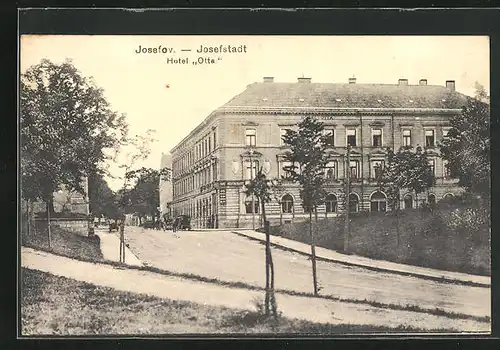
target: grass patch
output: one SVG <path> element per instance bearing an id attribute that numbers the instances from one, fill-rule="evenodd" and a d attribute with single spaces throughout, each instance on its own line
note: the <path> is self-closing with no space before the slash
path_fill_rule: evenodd
<path id="1" fill-rule="evenodd" d="M 423 267 L 487 276 L 491 276 L 490 221 L 489 209 L 476 205 L 440 207 L 433 212 L 423 212 L 419 210 L 409 210 L 401 211 L 398 218 L 392 213 L 364 213 L 351 216 L 351 230 L 349 244 L 350 252 L 360 256 Z M 320 218 L 316 224 L 316 244 L 321 247 L 342 252 L 344 241 L 344 217 L 324 219 Z M 305 243 L 310 245 L 309 222 L 301 222 L 271 227 L 271 234 Z"/>
<path id="2" fill-rule="evenodd" d="M 314 323 L 306 321 L 281 317 L 269 320 L 257 311 L 239 310 L 157 298 L 141 294 L 127 293 L 37 271 L 23 268 L 21 272 L 22 281 L 21 310 L 21 332 L 23 336 L 42 335 L 91 335 L 116 334 L 139 335 L 164 335 L 191 333 L 258 334 L 314 334 L 321 335 L 363 333 L 440 332 L 450 332 L 455 331 L 448 329 L 425 330 L 403 326 L 393 328 L 367 325 L 356 325 L 348 324 L 338 325 Z"/>
<path id="3" fill-rule="evenodd" d="M 103 261 L 104 259 L 100 247 L 100 239 L 97 235 L 89 237 L 80 235 L 76 233 L 64 230 L 56 226 L 51 228 L 51 246 L 49 249 L 48 240 L 48 235 L 46 229 L 33 233 L 28 234 L 24 233 L 21 234 L 21 245 L 32 248 L 50 252 L 72 258 L 81 258 L 89 261 Z"/>

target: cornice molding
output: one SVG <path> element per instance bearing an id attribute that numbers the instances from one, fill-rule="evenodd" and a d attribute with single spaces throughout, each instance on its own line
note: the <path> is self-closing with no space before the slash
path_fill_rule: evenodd
<path id="1" fill-rule="evenodd" d="M 436 108 L 347 108 L 313 107 L 260 107 L 238 106 L 232 106 L 230 107 L 221 107 L 216 111 L 223 113 L 248 114 L 281 114 L 326 115 L 354 115 L 358 114 L 371 115 L 382 115 L 389 116 L 393 114 L 457 114 L 462 113 L 462 109 Z"/>

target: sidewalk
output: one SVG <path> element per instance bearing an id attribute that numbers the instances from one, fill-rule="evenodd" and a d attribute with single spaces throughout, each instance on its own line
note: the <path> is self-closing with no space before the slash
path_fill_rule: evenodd
<path id="1" fill-rule="evenodd" d="M 84 262 L 35 250 L 30 248 L 21 247 L 21 263 L 23 267 L 47 272 L 52 274 L 132 293 L 141 293 L 167 299 L 188 301 L 200 304 L 226 307 L 235 309 L 255 311 L 255 300 L 263 300 L 263 292 L 239 288 L 231 288 L 209 283 L 200 282 L 162 275 L 152 272 L 119 268 L 104 264 Z M 460 332 L 490 332 L 490 324 L 471 320 L 450 318 L 409 311 L 390 310 L 364 305 L 345 303 L 317 298 L 285 295 L 277 293 L 276 297 L 279 309 L 285 317 L 302 319 L 320 323 L 380 325 L 391 327 L 397 327 L 401 325 L 416 327 L 423 330 L 440 329 L 454 329 Z"/>
<path id="2" fill-rule="evenodd" d="M 110 233 L 106 231 L 99 230 L 94 233 L 99 236 L 100 240 L 100 246 L 104 259 L 112 261 L 119 262 L 120 260 L 120 240 L 118 236 L 114 231 Z M 140 260 L 132 253 L 127 246 L 125 249 L 125 263 L 129 265 L 136 266 L 143 266 Z"/>
<path id="3" fill-rule="evenodd" d="M 416 277 L 460 284 L 473 285 L 490 288 L 491 284 L 491 277 L 480 276 L 421 267 L 390 262 L 389 261 L 377 260 L 354 255 L 346 255 L 324 248 L 316 247 L 316 256 L 321 259 L 332 262 L 386 272 L 394 273 Z M 271 244 L 285 248 L 301 254 L 310 255 L 311 250 L 310 245 L 281 237 L 271 235 L 270 239 Z M 233 233 L 255 240 L 265 241 L 265 234 L 252 230 L 232 230 Z"/>

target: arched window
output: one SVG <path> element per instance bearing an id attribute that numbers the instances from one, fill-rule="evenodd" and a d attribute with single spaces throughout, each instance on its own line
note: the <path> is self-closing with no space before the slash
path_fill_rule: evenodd
<path id="1" fill-rule="evenodd" d="M 333 194 L 328 194 L 325 201 L 326 207 L 326 212 L 336 212 L 337 210 L 337 197 Z"/>
<path id="2" fill-rule="evenodd" d="M 258 213 L 259 211 L 259 201 L 257 197 L 253 196 L 248 196 L 245 200 L 245 204 L 246 212 L 247 214 Z M 254 206 L 253 212 L 252 209 L 252 202 Z M 252 200 L 253 197 L 253 202 Z"/>
<path id="3" fill-rule="evenodd" d="M 436 203 L 436 196 L 433 194 L 429 194 L 428 196 L 428 200 L 429 206 L 434 206 Z"/>
<path id="4" fill-rule="evenodd" d="M 385 194 L 379 191 L 372 194 L 370 199 L 371 205 L 371 211 L 374 212 L 384 212 L 386 211 L 386 207 L 387 201 Z"/>
<path id="5" fill-rule="evenodd" d="M 289 194 L 287 194 L 282 197 L 281 202 L 282 212 L 285 213 L 292 213 L 293 209 L 293 197 Z"/>
<path id="6" fill-rule="evenodd" d="M 353 193 L 352 192 L 349 196 L 349 211 L 350 213 L 354 213 L 358 212 L 359 208 L 359 198 L 357 194 Z"/>
<path id="7" fill-rule="evenodd" d="M 404 196 L 404 208 L 407 209 L 412 209 L 413 207 L 413 199 L 411 195 L 409 194 L 408 194 Z"/>
<path id="8" fill-rule="evenodd" d="M 448 201 L 453 199 L 454 197 L 454 195 L 450 193 L 446 194 L 443 196 L 443 199 Z"/>

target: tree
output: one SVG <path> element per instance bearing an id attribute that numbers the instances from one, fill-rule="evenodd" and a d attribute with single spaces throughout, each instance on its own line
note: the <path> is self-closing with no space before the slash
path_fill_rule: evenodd
<path id="1" fill-rule="evenodd" d="M 327 142 L 324 132 L 324 125 L 320 121 L 308 116 L 301 121 L 298 125 L 298 131 L 288 130 L 283 137 L 284 143 L 290 147 L 290 152 L 287 153 L 286 158 L 292 165 L 284 168 L 291 174 L 291 179 L 299 183 L 301 187 L 300 194 L 304 210 L 309 213 L 310 223 L 309 227 L 311 238 L 311 247 L 314 295 L 318 294 L 316 270 L 315 238 L 312 226 L 312 216 L 313 212 L 317 215 L 317 207 L 325 202 L 326 192 L 324 188 L 325 179 L 324 176 L 324 170 L 328 160 L 326 153 Z"/>
<path id="2" fill-rule="evenodd" d="M 248 196 L 255 196 L 260 204 L 262 215 L 264 222 L 266 238 L 265 256 L 266 276 L 265 312 L 267 317 L 272 310 L 273 317 L 277 317 L 277 305 L 274 290 L 274 267 L 270 245 L 270 236 L 269 227 L 266 215 L 265 204 L 271 202 L 271 197 L 273 185 L 270 186 L 270 180 L 267 180 L 265 175 L 260 167 L 254 179 L 251 179 L 249 183 L 245 185 L 246 189 L 245 194 Z"/>
<path id="3" fill-rule="evenodd" d="M 118 210 L 116 200 L 116 194 L 110 189 L 108 184 L 102 175 L 97 173 L 89 175 L 89 202 L 90 212 L 97 217 L 100 218 L 103 216 L 109 218 L 116 219 L 118 216 Z"/>
<path id="4" fill-rule="evenodd" d="M 101 88 L 97 87 L 91 78 L 86 78 L 68 61 L 58 65 L 44 59 L 38 64 L 31 67 L 20 77 L 20 141 L 21 163 L 21 194 L 24 199 L 33 200 L 39 199 L 45 202 L 47 211 L 49 242 L 50 246 L 50 213 L 53 209 L 53 193 L 63 187 L 69 191 L 76 191 L 87 196 L 82 185 L 82 179 L 93 173 L 104 170 L 104 161 L 110 158 L 106 151 L 117 149 L 124 140 L 128 130 L 123 116 L 111 110 Z"/>
<path id="5" fill-rule="evenodd" d="M 128 191 L 127 198 L 128 198 L 127 209 L 128 212 L 137 214 L 139 218 L 139 222 L 142 222 L 142 218 L 147 215 L 151 215 L 154 221 L 156 221 L 159 214 L 157 210 L 159 206 L 159 185 L 160 179 L 163 181 L 170 181 L 171 172 L 171 168 L 164 168 L 160 170 L 142 167 L 140 169 L 127 172 L 125 176 L 126 178 L 135 182 L 134 187 Z"/>
<path id="6" fill-rule="evenodd" d="M 486 92 L 482 86 L 478 85 L 475 99 L 469 98 L 461 114 L 453 117 L 450 121 L 452 127 L 439 146 L 443 159 L 447 160 L 447 166 L 451 176 L 459 179 L 459 185 L 465 188 L 468 192 L 480 194 L 486 198 L 490 197 L 490 181 L 491 161 L 490 146 L 491 142 L 490 133 L 490 116 L 489 105 L 483 101 L 487 100 Z"/>
<path id="7" fill-rule="evenodd" d="M 402 147 L 395 153 L 388 149 L 388 163 L 383 172 L 382 186 L 388 194 L 389 200 L 389 205 L 393 208 L 398 208 L 399 204 L 401 189 L 406 189 L 415 193 L 418 202 L 418 195 L 431 187 L 435 185 L 435 177 L 429 162 L 426 151 L 424 153 L 422 149 L 419 145 L 414 153 L 411 147 Z"/>

